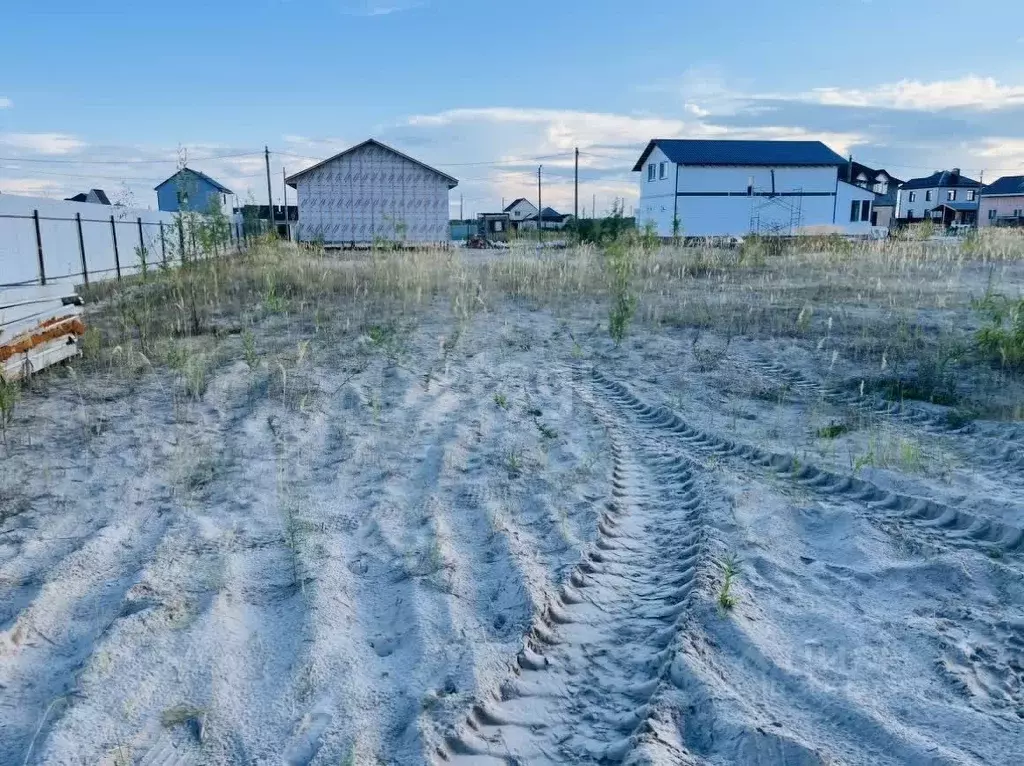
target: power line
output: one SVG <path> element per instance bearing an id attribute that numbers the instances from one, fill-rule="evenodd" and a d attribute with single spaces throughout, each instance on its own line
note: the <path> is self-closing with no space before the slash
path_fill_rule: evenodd
<path id="1" fill-rule="evenodd" d="M 69 164 L 102 164 L 119 165 L 142 164 L 177 164 L 178 159 L 159 160 L 155 159 L 94 160 L 55 158 L 0 157 L 0 161 Z M 261 155 L 263 152 L 248 152 L 242 153 L 192 158 L 197 161 L 209 161 Z"/>

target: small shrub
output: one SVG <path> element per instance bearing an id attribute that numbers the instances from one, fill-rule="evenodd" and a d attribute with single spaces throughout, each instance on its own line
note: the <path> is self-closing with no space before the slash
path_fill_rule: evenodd
<path id="1" fill-rule="evenodd" d="M 730 590 L 734 581 L 739 574 L 741 562 L 735 554 L 730 554 L 717 561 L 718 565 L 722 572 L 722 581 L 717 598 L 717 602 L 720 608 L 724 611 L 732 610 L 736 603 L 736 599 Z"/>
<path id="2" fill-rule="evenodd" d="M 974 308 L 982 314 L 987 322 L 975 335 L 975 344 L 979 353 L 988 359 L 1005 367 L 1019 369 L 1024 368 L 1024 296 L 1015 301 L 1004 296 L 988 293 L 981 301 L 975 302 Z"/>
<path id="3" fill-rule="evenodd" d="M 507 397 L 503 394 L 499 393 L 495 393 L 493 398 L 496 405 L 502 409 L 508 409 L 508 402 Z"/>
<path id="4" fill-rule="evenodd" d="M 6 437 L 7 429 L 12 421 L 16 404 L 20 396 L 20 388 L 19 384 L 0 377 L 0 433 L 6 445 Z"/>
<path id="5" fill-rule="evenodd" d="M 246 362 L 251 371 L 255 371 L 259 365 L 260 359 L 255 347 L 255 336 L 251 329 L 246 329 L 243 333 L 242 337 L 243 349 L 243 354 Z"/>
<path id="6" fill-rule="evenodd" d="M 816 430 L 815 434 L 818 438 L 829 439 L 834 439 L 846 433 L 850 432 L 852 428 L 849 424 L 842 422 L 837 422 L 833 421 L 827 425 Z"/>

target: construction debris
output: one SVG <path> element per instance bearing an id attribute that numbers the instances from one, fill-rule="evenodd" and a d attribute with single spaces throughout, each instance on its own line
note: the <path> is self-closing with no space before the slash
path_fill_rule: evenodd
<path id="1" fill-rule="evenodd" d="M 81 298 L 75 294 L 73 285 L 55 285 L 0 288 L 0 378 L 10 381 L 25 378 L 51 365 L 80 354 L 79 341 L 85 329 L 82 317 Z"/>

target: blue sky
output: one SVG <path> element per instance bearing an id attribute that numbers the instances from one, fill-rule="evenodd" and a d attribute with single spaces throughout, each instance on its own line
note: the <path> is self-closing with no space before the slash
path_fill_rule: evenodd
<path id="1" fill-rule="evenodd" d="M 874 0 L 700 3 L 687 0 L 470 2 L 466 0 L 254 0 L 244 3 L 178 1 L 174 4 L 42 1 L 5 8 L 0 50 L 0 192 L 62 197 L 94 185 L 143 207 L 156 205 L 152 185 L 173 172 L 179 153 L 244 197 L 266 198 L 260 150 L 271 146 L 275 202 L 281 197 L 281 165 L 293 171 L 372 135 L 461 179 L 451 197 L 455 215 L 463 195 L 466 216 L 500 207 L 501 199 L 535 195 L 536 164 L 544 163 L 545 200 L 571 210 L 571 150 L 581 148 L 581 205 L 606 210 L 614 198 L 636 199 L 636 180 L 629 170 L 642 145 L 651 137 L 821 138 L 838 151 L 906 178 L 955 165 L 987 179 L 1024 171 L 1024 30 L 1004 20 L 1018 15 L 1014 1 L 992 0 L 981 7 L 936 0 L 925 5 Z"/>

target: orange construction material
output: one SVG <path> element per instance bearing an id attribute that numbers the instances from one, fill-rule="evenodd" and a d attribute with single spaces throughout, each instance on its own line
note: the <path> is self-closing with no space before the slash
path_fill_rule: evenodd
<path id="1" fill-rule="evenodd" d="M 80 336 L 84 335 L 85 329 L 84 324 L 78 316 L 66 316 L 51 319 L 41 322 L 37 330 L 31 333 L 18 336 L 9 343 L 0 346 L 0 363 L 4 362 L 17 354 L 26 352 L 39 345 L 64 335 L 72 334 Z"/>

